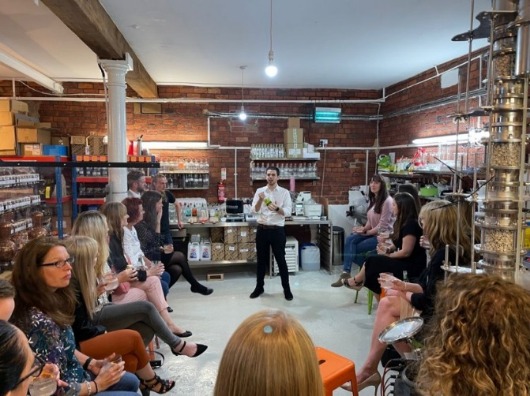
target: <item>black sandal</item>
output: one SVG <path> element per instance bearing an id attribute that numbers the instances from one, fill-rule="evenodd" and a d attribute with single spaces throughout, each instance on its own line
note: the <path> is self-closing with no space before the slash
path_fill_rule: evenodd
<path id="1" fill-rule="evenodd" d="M 359 282 L 356 281 L 354 276 L 353 278 L 343 279 L 343 285 L 348 288 L 354 290 L 358 291 L 362 289 L 363 287 L 364 282 L 363 281 Z M 350 285 L 349 280 L 349 279 L 353 279 L 354 283 L 354 285 Z"/>
<path id="2" fill-rule="evenodd" d="M 202 354 L 208 347 L 208 346 L 201 344 L 195 344 L 197 345 L 197 349 L 194 355 L 190 356 L 192 357 L 196 357 Z M 182 342 L 182 347 L 177 351 L 171 349 L 173 354 L 177 356 L 182 356 L 180 355 L 188 356 L 180 352 L 182 352 L 186 345 L 186 341 L 181 340 L 181 344 Z M 180 343 L 176 345 L 179 347 Z"/>
<path id="3" fill-rule="evenodd" d="M 175 385 L 175 381 L 171 380 L 164 380 L 159 377 L 156 373 L 153 378 L 149 380 L 140 379 L 140 388 L 142 391 L 145 390 L 154 391 L 155 393 L 162 394 L 166 393 L 172 389 Z"/>

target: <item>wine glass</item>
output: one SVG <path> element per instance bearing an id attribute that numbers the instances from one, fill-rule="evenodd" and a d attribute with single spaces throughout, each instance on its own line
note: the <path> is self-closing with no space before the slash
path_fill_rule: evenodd
<path id="1" fill-rule="evenodd" d="M 52 365 L 45 365 L 40 376 L 35 378 L 29 385 L 29 392 L 31 396 L 48 396 L 52 395 L 56 392 L 57 388 L 57 376 Z"/>
<path id="2" fill-rule="evenodd" d="M 119 285 L 119 281 L 116 275 L 112 272 L 109 272 L 104 274 L 101 280 L 101 281 L 105 286 L 105 290 L 108 291 L 112 291 L 116 289 Z"/>

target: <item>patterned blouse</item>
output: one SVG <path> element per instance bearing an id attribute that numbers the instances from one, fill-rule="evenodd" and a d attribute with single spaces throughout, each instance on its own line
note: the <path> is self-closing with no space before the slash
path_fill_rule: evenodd
<path id="1" fill-rule="evenodd" d="M 75 355 L 75 351 L 76 347 L 74 334 L 70 325 L 62 328 L 43 312 L 35 308 L 29 309 L 29 318 L 31 326 L 26 335 L 33 350 L 46 361 L 57 365 L 61 373 L 61 379 L 70 384 L 91 380 L 89 375 L 82 367 Z"/>

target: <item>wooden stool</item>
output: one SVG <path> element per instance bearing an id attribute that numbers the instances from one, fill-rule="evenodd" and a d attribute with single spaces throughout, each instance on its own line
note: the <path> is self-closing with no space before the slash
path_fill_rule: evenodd
<path id="1" fill-rule="evenodd" d="M 368 299 L 368 314 L 370 315 L 372 311 L 373 299 L 373 292 L 369 289 L 367 289 L 368 293 L 367 295 Z M 356 291 L 356 293 L 354 303 L 357 303 L 359 292 L 360 291 Z"/>
<path id="2" fill-rule="evenodd" d="M 326 396 L 331 396 L 334 390 L 347 382 L 351 382 L 352 391 L 352 395 L 357 396 L 358 394 L 354 362 L 326 349 L 320 347 L 316 347 L 316 352 Z"/>

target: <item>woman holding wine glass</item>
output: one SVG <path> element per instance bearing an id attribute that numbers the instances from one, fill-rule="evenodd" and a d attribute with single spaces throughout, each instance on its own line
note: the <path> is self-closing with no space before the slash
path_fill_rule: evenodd
<path id="1" fill-rule="evenodd" d="M 156 279 L 159 284 L 153 283 L 154 287 L 158 287 L 159 293 L 159 307 L 166 307 L 160 311 L 150 302 L 144 299 L 118 304 L 109 304 L 107 294 L 103 293 L 98 297 L 97 310 L 94 314 L 94 322 L 104 325 L 109 329 L 115 329 L 134 328 L 141 333 L 145 344 L 149 343 L 155 334 L 174 349 L 177 344 L 181 346 L 185 355 L 194 356 L 200 349 L 203 353 L 207 346 L 198 347 L 199 344 L 192 343 L 182 344 L 180 337 L 190 337 L 192 333 L 174 324 L 170 327 L 166 320 L 171 320 L 167 311 L 167 304 L 160 291 L 160 282 Z M 72 228 L 72 234 L 90 236 L 98 242 L 99 250 L 96 262 L 102 259 L 102 255 L 107 254 L 103 258 L 105 262 L 100 273 L 97 272 L 99 267 L 95 265 L 96 276 L 101 276 L 105 273 L 110 272 L 110 268 L 106 263 L 109 258 L 108 242 L 109 238 L 109 231 L 106 216 L 97 211 L 85 211 L 78 215 Z M 136 270 L 125 267 L 117 276 L 127 276 L 128 281 L 121 283 L 119 288 L 112 294 L 113 303 L 123 283 L 124 288 L 123 292 L 128 293 L 132 288 L 130 284 L 138 280 Z M 116 264 L 112 260 L 113 268 Z"/>
<path id="2" fill-rule="evenodd" d="M 128 200 L 126 204 L 130 223 L 134 224 L 134 228 L 139 242 L 141 251 L 152 261 L 161 261 L 161 253 L 172 254 L 166 265 L 166 269 L 171 275 L 170 287 L 176 282 L 182 274 L 191 286 L 190 290 L 194 293 L 199 293 L 205 295 L 213 294 L 213 289 L 200 284 L 191 271 L 189 264 L 185 256 L 182 252 L 174 251 L 172 244 L 168 250 L 164 242 L 164 237 L 160 234 L 163 204 L 162 199 L 162 195 L 156 191 L 148 191 L 143 194 L 141 199 L 142 207 L 145 211 L 141 216 L 137 215 L 137 220 L 131 219 L 138 213 L 134 203 Z"/>
<path id="3" fill-rule="evenodd" d="M 425 323 L 429 322 L 433 314 L 437 289 L 444 276 L 443 266 L 446 255 L 451 263 L 455 262 L 457 255 L 462 264 L 469 263 L 472 246 L 469 236 L 468 226 L 463 222 L 458 220 L 457 208 L 449 202 L 444 200 L 430 202 L 423 206 L 420 212 L 420 217 L 423 230 L 423 238 L 428 240 L 430 245 L 428 254 L 430 259 L 427 267 L 421 274 L 417 283 L 402 280 L 389 276 L 389 280 L 380 279 L 380 283 L 391 282 L 386 297 L 382 298 L 378 307 L 371 339 L 370 350 L 366 360 L 357 372 L 358 390 L 371 386 L 378 387 L 381 381 L 381 377 L 377 369 L 385 349 L 386 345 L 379 341 L 379 334 L 388 326 L 401 318 L 411 316 L 412 311 L 419 312 Z M 409 345 L 405 343 L 397 343 L 393 346 L 401 352 L 405 352 Z M 349 384 L 344 384 L 343 388 L 350 390 Z M 450 247 L 446 253 L 446 246 Z"/>
<path id="4" fill-rule="evenodd" d="M 76 299 L 73 291 L 69 286 L 73 260 L 63 244 L 54 238 L 42 237 L 28 242 L 17 255 L 13 269 L 12 280 L 16 290 L 15 307 L 12 322 L 25 333 L 33 350 L 45 361 L 56 364 L 59 368 L 62 378 L 73 392 L 81 396 L 87 396 L 101 392 L 115 396 L 135 395 L 139 385 L 138 379 L 132 374 L 125 372 L 123 363 L 117 364 L 104 372 L 100 372 L 100 366 L 95 366 L 89 370 L 87 364 L 91 362 L 89 356 L 77 350 L 71 324 L 73 320 Z"/>
<path id="5" fill-rule="evenodd" d="M 104 293 L 111 284 L 106 282 L 103 287 L 97 285 L 97 280 L 93 264 L 98 253 L 98 245 L 94 239 L 84 236 L 72 236 L 65 241 L 66 247 L 69 253 L 76 258 L 75 266 L 72 267 L 73 277 L 71 284 L 76 293 L 77 301 L 75 315 L 77 320 L 83 317 L 82 326 L 76 326 L 74 333 L 79 350 L 87 355 L 97 359 L 104 359 L 114 353 L 120 355 L 125 363 L 125 369 L 130 372 L 136 373 L 141 382 L 141 389 L 151 390 L 157 393 L 166 393 L 174 387 L 175 381 L 163 380 L 155 374 L 149 363 L 149 357 L 139 333 L 133 330 L 117 330 L 107 332 L 104 326 L 96 326 L 92 320 L 98 294 Z M 89 362 L 87 368 L 91 367 Z"/>
<path id="6" fill-rule="evenodd" d="M 378 279 L 381 272 L 389 272 L 399 279 L 403 279 L 404 271 L 408 271 L 408 277 L 416 280 L 426 265 L 426 257 L 424 249 L 420 245 L 420 239 L 422 231 L 418 223 L 418 213 L 414 198 L 408 193 L 398 193 L 394 196 L 393 207 L 393 212 L 396 218 L 393 229 L 391 245 L 380 243 L 377 249 L 378 254 L 367 258 L 361 271 L 352 278 L 344 280 L 344 285 L 349 288 L 359 290 L 364 286 L 372 290 L 378 299 L 381 292 L 381 288 Z"/>

